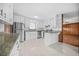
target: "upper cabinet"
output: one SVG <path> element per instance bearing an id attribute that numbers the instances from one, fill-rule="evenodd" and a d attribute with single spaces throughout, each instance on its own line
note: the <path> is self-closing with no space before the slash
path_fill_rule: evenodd
<path id="1" fill-rule="evenodd" d="M 10 4 L 9 7 L 9 21 L 12 25 L 13 23 L 13 4 Z"/>
<path id="2" fill-rule="evenodd" d="M 62 14 L 59 14 L 55 15 L 53 20 L 51 21 L 53 22 L 52 25 L 53 26 L 52 29 L 54 30 L 61 31 L 62 29 Z"/>
<path id="3" fill-rule="evenodd" d="M 15 22 L 24 23 L 24 19 L 26 18 L 18 14 L 14 13 L 13 20 L 14 18 L 13 22 Z"/>
<path id="4" fill-rule="evenodd" d="M 11 3 L 3 3 L 2 5 L 1 3 L 0 12 L 2 13 L 1 17 L 2 15 L 2 19 L 0 19 L 7 23 L 12 24 L 13 24 L 13 4 Z"/>
<path id="5" fill-rule="evenodd" d="M 3 15 L 3 4 L 0 4 L 0 20 L 4 18 L 2 17 Z"/>

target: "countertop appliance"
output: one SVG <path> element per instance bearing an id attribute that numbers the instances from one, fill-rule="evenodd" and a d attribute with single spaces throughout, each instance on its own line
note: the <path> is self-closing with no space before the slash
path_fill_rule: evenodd
<path id="1" fill-rule="evenodd" d="M 13 32 L 15 33 L 19 33 L 20 35 L 20 40 L 21 42 L 25 41 L 25 30 L 24 32 L 25 24 L 24 23 L 14 22 L 13 25 Z"/>

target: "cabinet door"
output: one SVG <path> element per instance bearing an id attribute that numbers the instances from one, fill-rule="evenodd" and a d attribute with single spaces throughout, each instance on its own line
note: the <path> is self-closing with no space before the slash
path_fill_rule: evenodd
<path id="1" fill-rule="evenodd" d="M 9 9 L 8 5 L 10 5 L 6 3 L 5 5 L 4 3 L 3 10 L 3 14 L 4 20 L 8 22 L 9 16 Z"/>
<path id="2" fill-rule="evenodd" d="M 56 14 L 58 15 L 55 15 L 51 22 L 52 28 L 54 30 L 61 31 L 62 29 L 62 15 L 60 14 Z M 53 23 L 52 24 L 52 22 L 53 22 Z"/>
<path id="3" fill-rule="evenodd" d="M 13 4 L 9 4 L 8 8 L 9 6 L 9 23 L 12 24 L 13 24 Z"/>
<path id="4" fill-rule="evenodd" d="M 10 56 L 14 56 L 18 55 L 17 50 L 17 46 L 15 45 L 12 50 Z"/>
<path id="5" fill-rule="evenodd" d="M 14 22 L 24 23 L 24 17 L 19 15 L 14 14 Z"/>
<path id="6" fill-rule="evenodd" d="M 24 23 L 24 17 L 20 16 L 20 22 L 23 23 Z"/>
<path id="7" fill-rule="evenodd" d="M 13 4 L 7 3 L 5 3 L 3 7 L 3 13 L 4 21 L 5 21 L 11 24 L 13 23 Z"/>
<path id="8" fill-rule="evenodd" d="M 26 39 L 27 40 L 37 39 L 37 32 L 26 32 L 26 37 L 25 35 Z"/>
<path id="9" fill-rule="evenodd" d="M 0 20 L 3 20 L 3 4 L 0 4 Z"/>
<path id="10" fill-rule="evenodd" d="M 20 16 L 14 15 L 14 20 L 12 21 L 16 22 L 19 22 L 20 24 Z"/>
<path id="11" fill-rule="evenodd" d="M 0 16 L 3 16 L 3 4 L 0 4 Z"/>
<path id="12" fill-rule="evenodd" d="M 19 48 L 20 44 L 20 36 L 19 36 L 12 50 L 10 54 L 10 56 L 18 56 L 19 55 L 19 51 L 20 47 Z"/>

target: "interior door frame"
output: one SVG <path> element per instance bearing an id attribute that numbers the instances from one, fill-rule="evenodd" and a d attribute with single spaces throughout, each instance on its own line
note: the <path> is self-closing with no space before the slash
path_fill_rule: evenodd
<path id="1" fill-rule="evenodd" d="M 63 27 L 64 15 L 63 14 L 61 15 L 62 19 L 62 43 L 63 41 Z"/>

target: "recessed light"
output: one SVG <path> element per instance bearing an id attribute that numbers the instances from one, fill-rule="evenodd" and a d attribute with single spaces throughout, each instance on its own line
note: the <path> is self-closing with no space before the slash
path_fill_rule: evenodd
<path id="1" fill-rule="evenodd" d="M 34 18 L 40 18 L 38 16 L 34 16 Z"/>

